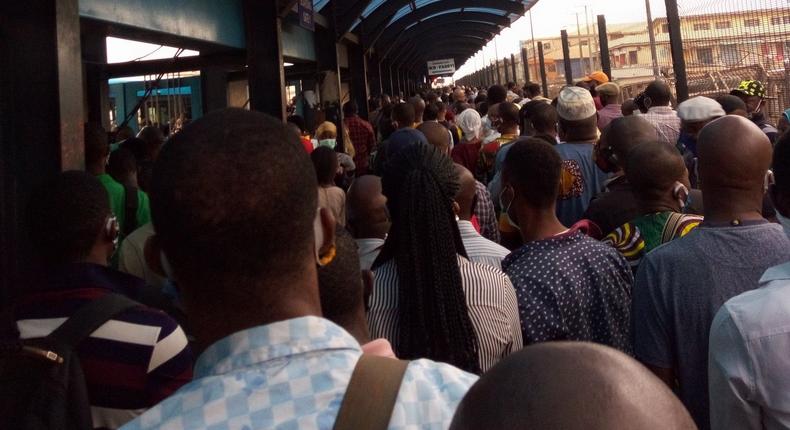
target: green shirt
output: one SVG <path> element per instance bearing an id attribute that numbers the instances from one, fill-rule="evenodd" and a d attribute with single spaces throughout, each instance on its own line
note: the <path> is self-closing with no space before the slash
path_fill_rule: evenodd
<path id="1" fill-rule="evenodd" d="M 111 209 L 113 213 L 117 218 L 121 231 L 124 231 L 125 221 L 125 190 L 124 186 L 117 182 L 109 174 L 102 174 L 97 177 L 107 191 L 109 196 Z M 146 193 L 138 189 L 138 207 L 136 215 L 137 220 L 136 225 L 139 227 L 151 221 L 149 199 Z"/>

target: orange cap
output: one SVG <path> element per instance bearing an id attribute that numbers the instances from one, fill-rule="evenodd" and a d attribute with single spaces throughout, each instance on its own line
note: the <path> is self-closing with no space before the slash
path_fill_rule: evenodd
<path id="1" fill-rule="evenodd" d="M 600 71 L 596 71 L 581 80 L 588 82 L 594 80 L 598 82 L 599 83 L 607 83 L 611 80 L 609 78 L 604 72 Z"/>

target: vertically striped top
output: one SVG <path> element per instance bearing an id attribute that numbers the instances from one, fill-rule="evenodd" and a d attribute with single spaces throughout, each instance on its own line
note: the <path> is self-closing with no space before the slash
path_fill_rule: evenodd
<path id="1" fill-rule="evenodd" d="M 471 321 L 478 338 L 481 370 L 487 371 L 502 358 L 521 349 L 523 345 L 517 302 L 515 291 L 510 281 L 502 271 L 493 267 L 472 262 L 459 256 L 458 260 L 465 297 Z M 375 282 L 368 315 L 369 327 L 373 338 L 387 338 L 392 344 L 398 354 L 398 335 L 399 325 L 398 302 L 398 281 L 397 268 L 394 260 L 390 260 L 375 270 Z"/>
<path id="2" fill-rule="evenodd" d="M 485 238 L 478 233 L 470 221 L 459 220 L 458 225 L 464 247 L 470 260 L 477 263 L 484 264 L 500 269 L 502 260 L 511 252 L 507 249 L 500 245 Z"/>

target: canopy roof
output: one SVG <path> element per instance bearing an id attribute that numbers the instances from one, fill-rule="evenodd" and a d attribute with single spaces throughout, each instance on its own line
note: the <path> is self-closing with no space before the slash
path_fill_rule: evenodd
<path id="1" fill-rule="evenodd" d="M 454 58 L 457 66 L 465 62 L 498 34 L 532 7 L 539 0 L 313 0 L 315 10 L 325 14 L 334 12 L 338 35 L 350 32 L 357 34 L 366 50 L 374 50 L 380 58 L 402 65 L 409 69 L 422 68 L 429 59 Z M 333 8 L 326 7 L 333 2 Z"/>

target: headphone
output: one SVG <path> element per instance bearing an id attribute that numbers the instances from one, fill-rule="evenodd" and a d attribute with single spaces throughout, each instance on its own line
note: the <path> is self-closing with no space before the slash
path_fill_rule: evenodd
<path id="1" fill-rule="evenodd" d="M 120 226 L 116 216 L 112 215 L 107 218 L 104 229 L 104 233 L 107 238 L 112 241 L 115 248 L 117 248 L 119 242 L 120 234 Z"/>
<path id="2" fill-rule="evenodd" d="M 618 158 L 614 151 L 613 147 L 609 145 L 603 148 L 600 147 L 600 139 L 594 147 L 594 157 L 595 163 L 604 173 L 611 173 L 618 170 Z"/>

